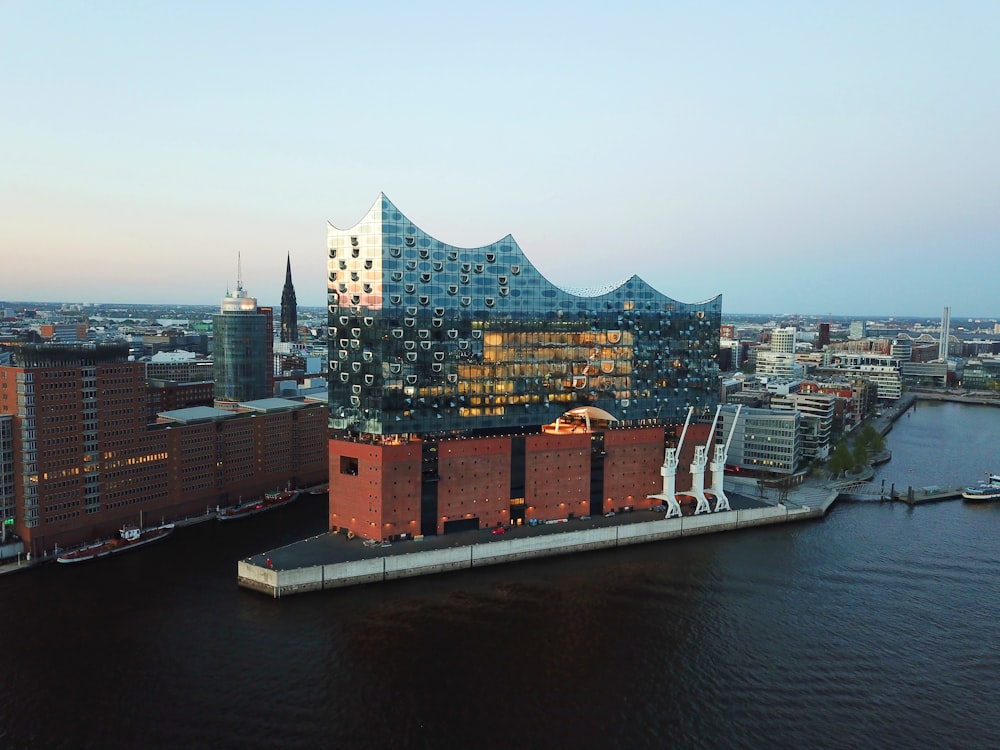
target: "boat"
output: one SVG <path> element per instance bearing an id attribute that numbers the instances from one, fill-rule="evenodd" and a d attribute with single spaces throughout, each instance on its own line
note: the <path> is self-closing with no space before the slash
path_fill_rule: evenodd
<path id="1" fill-rule="evenodd" d="M 249 517 L 264 512 L 286 506 L 296 500 L 302 493 L 298 490 L 287 489 L 283 491 L 268 492 L 263 497 L 246 502 L 224 508 L 220 508 L 217 512 L 217 519 L 221 521 L 235 520 Z"/>
<path id="2" fill-rule="evenodd" d="M 72 550 L 59 553 L 56 559 L 58 563 L 73 563 L 90 561 L 147 545 L 164 539 L 174 531 L 174 523 L 165 523 L 155 527 L 142 528 L 140 520 L 140 526 L 123 526 L 119 531 L 119 536 L 112 539 L 94 543 Z"/>
<path id="3" fill-rule="evenodd" d="M 963 499 L 970 502 L 986 502 L 1000 500 L 1000 475 L 996 474 L 989 474 L 987 480 L 980 483 L 979 485 L 965 488 L 962 494 Z"/>

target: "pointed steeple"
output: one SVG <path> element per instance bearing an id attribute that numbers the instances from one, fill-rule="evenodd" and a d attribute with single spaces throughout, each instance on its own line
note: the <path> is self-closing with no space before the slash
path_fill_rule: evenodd
<path id="1" fill-rule="evenodd" d="M 281 342 L 298 342 L 297 317 L 297 304 L 295 292 L 292 280 L 290 261 L 290 253 L 288 253 L 286 268 L 286 276 L 281 299 L 281 331 L 280 338 Z"/>

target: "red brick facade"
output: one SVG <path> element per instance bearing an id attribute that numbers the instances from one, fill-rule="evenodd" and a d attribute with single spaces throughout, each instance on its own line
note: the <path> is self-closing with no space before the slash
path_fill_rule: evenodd
<path id="1" fill-rule="evenodd" d="M 416 439 L 403 443 L 393 440 L 382 443 L 334 439 L 330 441 L 330 527 L 374 539 L 397 539 L 401 534 L 444 533 L 447 528 L 488 528 L 524 520 L 557 520 L 617 510 L 649 508 L 661 501 L 647 498 L 663 489 L 661 470 L 664 458 L 664 426 L 590 431 L 543 432 L 524 436 L 465 437 L 425 443 Z M 677 477 L 678 490 L 690 489 L 689 465 L 696 444 L 704 445 L 711 432 L 710 425 L 690 425 L 686 436 Z M 513 440 L 524 440 L 523 497 L 519 496 L 520 484 L 514 475 Z M 433 523 L 421 518 L 422 494 L 436 514 Z M 710 472 L 706 469 L 706 484 L 710 484 Z"/>
<path id="2" fill-rule="evenodd" d="M 86 378 L 80 366 L 0 367 L 0 413 L 14 414 L 15 531 L 34 555 L 51 552 L 56 545 L 66 547 L 113 534 L 124 523 L 156 523 L 198 513 L 291 484 L 303 487 L 327 481 L 327 412 L 322 403 L 274 413 L 246 413 L 214 421 L 148 425 L 144 365 L 133 362 L 112 362 L 95 365 L 93 377 Z"/>
<path id="3" fill-rule="evenodd" d="M 604 472 L 604 512 L 627 506 L 634 508 L 647 508 L 659 503 L 659 500 L 649 500 L 648 495 L 659 493 L 662 489 L 662 478 L 660 472 L 664 459 L 664 427 L 649 427 L 632 429 L 607 431 L 604 436 L 604 445 L 606 454 Z"/>
<path id="4" fill-rule="evenodd" d="M 526 519 L 549 520 L 590 514 L 591 434 L 586 432 L 573 432 L 562 434 L 544 434 L 527 436 L 526 444 L 525 487 Z"/>
<path id="5" fill-rule="evenodd" d="M 406 533 L 416 535 L 420 533 L 421 447 L 418 441 L 388 445 L 338 440 L 329 442 L 330 458 L 329 526 L 332 530 L 345 529 L 366 538 L 383 539 Z"/>
<path id="6" fill-rule="evenodd" d="M 479 518 L 479 528 L 507 525 L 510 521 L 511 454 L 511 439 L 507 437 L 487 437 L 489 438 L 449 440 L 440 442 L 438 450 L 439 472 L 437 534 L 444 533 L 444 522 L 464 518 Z"/>

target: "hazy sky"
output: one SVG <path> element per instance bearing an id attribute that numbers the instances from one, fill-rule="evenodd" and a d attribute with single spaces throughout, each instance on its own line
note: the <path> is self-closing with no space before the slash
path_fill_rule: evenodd
<path id="1" fill-rule="evenodd" d="M 324 304 L 327 220 L 344 227 L 360 219 L 382 190 L 416 225 L 447 243 L 478 247 L 511 232 L 531 261 L 555 284 L 595 287 L 636 274 L 674 299 L 694 303 L 722 293 L 724 311 L 919 315 L 1000 316 L 1000 1 L 526 3 L 162 2 L 0 0 L 0 300 L 217 303 L 236 282 L 237 254 L 241 253 L 245 288 L 263 304 L 278 304 L 288 252 L 300 305 Z"/>

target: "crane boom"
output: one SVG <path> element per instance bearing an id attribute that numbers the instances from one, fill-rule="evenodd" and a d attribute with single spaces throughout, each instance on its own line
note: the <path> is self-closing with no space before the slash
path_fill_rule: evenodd
<path id="1" fill-rule="evenodd" d="M 734 417 L 734 421 L 725 445 L 725 451 L 724 455 L 728 456 L 729 448 L 735 432 L 739 415 L 742 408 L 742 403 L 737 406 L 736 412 Z"/>
<path id="2" fill-rule="evenodd" d="M 720 415 L 721 409 L 721 403 L 717 408 L 708 439 L 706 443 L 706 452 L 708 446 L 714 438 L 716 426 Z"/>
<path id="3" fill-rule="evenodd" d="M 694 406 L 689 406 L 687 417 L 684 424 L 677 448 L 677 455 L 680 455 L 680 453 L 689 423 L 693 412 Z"/>

